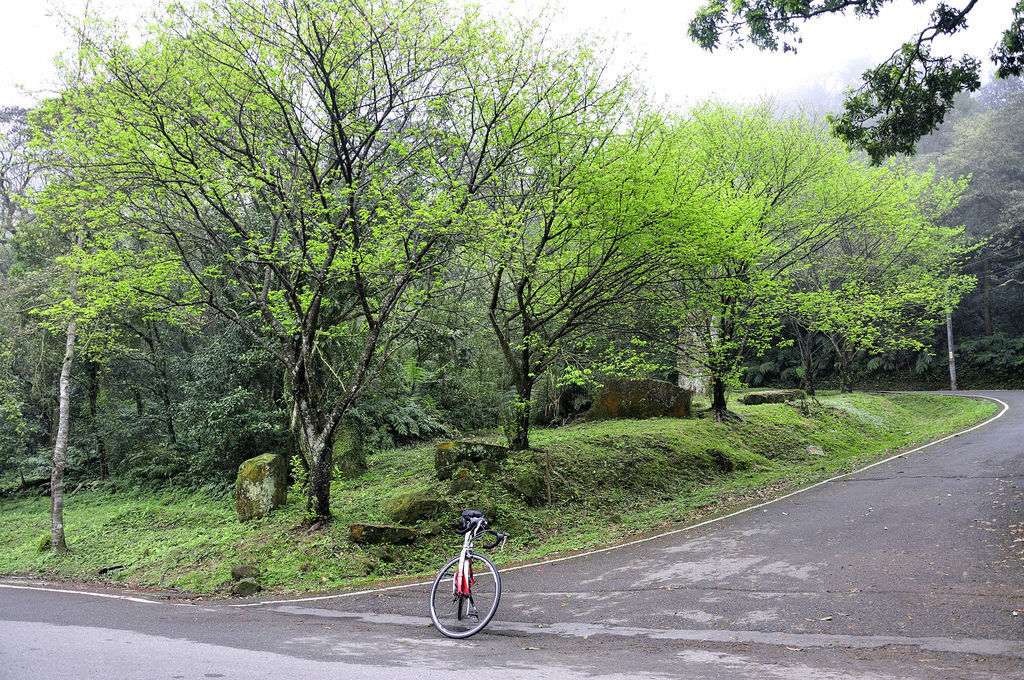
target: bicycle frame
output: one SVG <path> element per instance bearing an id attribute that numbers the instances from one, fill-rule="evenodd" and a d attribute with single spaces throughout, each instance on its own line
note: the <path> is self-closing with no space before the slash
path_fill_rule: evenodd
<path id="1" fill-rule="evenodd" d="M 471 530 L 465 533 L 463 545 L 460 555 L 459 564 L 453 579 L 453 596 L 471 596 L 471 587 L 474 583 L 472 571 L 472 560 L 466 559 L 473 554 L 472 550 L 476 536 L 480 533 L 481 527 L 478 522 Z"/>

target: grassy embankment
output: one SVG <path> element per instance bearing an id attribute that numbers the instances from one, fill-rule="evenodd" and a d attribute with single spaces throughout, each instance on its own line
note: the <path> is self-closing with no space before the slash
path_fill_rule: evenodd
<path id="1" fill-rule="evenodd" d="M 824 397 L 806 413 L 788 405 L 734 406 L 746 422 L 722 425 L 707 419 L 600 422 L 536 431 L 533 445 L 551 454 L 554 503 L 532 506 L 505 488 L 515 476 L 543 475 L 543 453 L 520 453 L 507 460 L 498 477 L 453 497 L 434 475 L 432 446 L 395 450 L 371 457 L 370 471 L 355 480 L 336 483 L 332 493 L 335 521 L 317 532 L 302 528 L 303 497 L 292 492 L 288 504 L 265 519 L 239 524 L 230 498 L 175 491 L 116 493 L 101 490 L 81 492 L 66 499 L 65 518 L 70 555 L 58 557 L 39 549 L 48 534 L 48 498 L 0 499 L 0 573 L 118 582 L 138 588 L 161 588 L 203 593 L 223 592 L 233 564 L 256 564 L 261 568 L 264 591 L 287 593 L 369 585 L 406 576 L 430 573 L 457 549 L 458 538 L 451 529 L 458 509 L 481 506 L 514 536 L 506 552 L 496 556 L 499 564 L 611 543 L 733 510 L 855 468 L 890 453 L 979 422 L 997 410 L 991 402 L 940 396 L 859 394 Z M 435 493 L 449 503 L 452 510 L 416 526 L 422 535 L 412 547 L 357 546 L 347 538 L 350 522 L 388 522 L 381 501 L 397 494 L 421 490 Z M 807 446 L 822 446 L 825 456 L 810 455 Z M 99 569 L 123 564 L 99 578 Z"/>

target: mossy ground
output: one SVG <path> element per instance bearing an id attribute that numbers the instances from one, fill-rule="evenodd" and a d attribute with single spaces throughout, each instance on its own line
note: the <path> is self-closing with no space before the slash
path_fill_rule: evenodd
<path id="1" fill-rule="evenodd" d="M 0 573 L 118 582 L 139 588 L 160 588 L 202 593 L 226 592 L 233 564 L 259 565 L 264 591 L 287 593 L 332 590 L 430 573 L 458 548 L 458 536 L 451 530 L 458 510 L 479 506 L 514 536 L 505 553 L 496 556 L 499 564 L 603 545 L 733 510 L 857 467 L 896 451 L 981 421 L 997 409 L 991 402 L 930 395 L 854 394 L 826 396 L 802 408 L 791 405 L 732 406 L 744 422 L 719 424 L 710 419 L 610 421 L 536 430 L 532 438 L 536 450 L 512 455 L 502 466 L 500 475 L 452 497 L 447 483 L 435 479 L 433 446 L 399 449 L 369 457 L 369 471 L 352 480 L 336 482 L 331 492 L 335 521 L 314 532 L 303 525 L 304 498 L 292 492 L 286 505 L 268 517 L 239 524 L 231 497 L 169 490 L 127 493 L 94 490 L 68 496 L 64 514 L 70 554 L 58 557 L 39 548 L 49 529 L 48 498 L 11 498 L 0 502 Z M 409 547 L 360 546 L 348 540 L 349 523 L 388 522 L 383 501 L 398 494 L 421 491 L 441 496 L 449 510 L 416 526 L 422 536 Z M 508 491 L 514 478 L 542 480 L 549 460 L 552 503 Z M 808 445 L 821 446 L 825 456 L 808 454 Z M 122 566 L 99 577 L 101 567 Z"/>

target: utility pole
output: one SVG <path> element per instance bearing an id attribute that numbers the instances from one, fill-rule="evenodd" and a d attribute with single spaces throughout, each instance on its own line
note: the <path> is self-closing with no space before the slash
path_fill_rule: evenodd
<path id="1" fill-rule="evenodd" d="M 946 326 L 949 364 L 950 382 L 952 391 L 957 391 L 957 383 L 955 358 L 951 311 L 947 308 L 946 315 Z"/>

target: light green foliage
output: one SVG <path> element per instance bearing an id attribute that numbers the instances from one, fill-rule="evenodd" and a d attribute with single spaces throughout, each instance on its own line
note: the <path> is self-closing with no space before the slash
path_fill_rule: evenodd
<path id="1" fill-rule="evenodd" d="M 713 410 L 719 418 L 725 413 L 725 385 L 737 383 L 743 357 L 761 354 L 776 341 L 789 277 L 817 252 L 853 226 L 872 194 L 855 178 L 852 155 L 818 126 L 802 118 L 778 119 L 769 106 L 739 109 L 710 105 L 694 113 L 692 119 L 680 123 L 681 133 L 692 139 L 686 166 L 703 172 L 694 199 L 699 209 L 689 210 L 697 222 L 681 239 L 701 234 L 702 251 L 685 278 L 673 289 L 674 297 L 665 296 L 665 318 L 679 333 L 678 351 L 709 374 L 714 383 Z"/>
<path id="2" fill-rule="evenodd" d="M 316 515 L 329 515 L 330 440 L 335 427 L 382 370 L 422 310 L 450 284 L 445 274 L 459 245 L 494 231 L 499 220 L 490 201 L 542 156 L 556 159 L 564 110 L 587 111 L 594 92 L 574 54 L 549 54 L 531 29 L 518 36 L 439 2 L 304 0 L 284 6 L 230 0 L 217 7 L 172 5 L 138 47 L 115 35 L 102 35 L 84 46 L 85 84 L 68 91 L 48 109 L 54 147 L 75 166 L 79 192 L 102 186 L 108 197 L 118 197 L 117 216 L 141 239 L 158 241 L 188 275 L 197 301 L 232 321 L 284 365 L 310 470 L 310 503 Z M 584 147 L 590 139 L 582 133 L 573 144 Z"/>
<path id="3" fill-rule="evenodd" d="M 941 180 L 932 172 L 918 174 L 899 164 L 880 168 L 857 167 L 868 200 L 853 226 L 844 236 L 816 252 L 792 277 L 791 315 L 808 333 L 821 333 L 829 339 L 838 357 L 843 390 L 850 390 L 852 364 L 855 354 L 922 349 L 930 329 L 941 320 L 946 311 L 955 307 L 962 295 L 974 285 L 973 277 L 951 274 L 956 262 L 966 253 L 961 239 L 962 229 L 939 226 L 939 220 L 955 205 L 965 183 Z"/>

